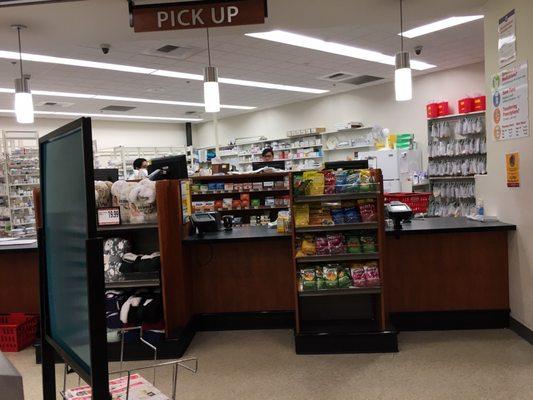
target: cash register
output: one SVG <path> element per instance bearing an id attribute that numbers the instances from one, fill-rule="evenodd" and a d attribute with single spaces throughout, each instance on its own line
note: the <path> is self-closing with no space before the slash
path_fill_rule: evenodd
<path id="1" fill-rule="evenodd" d="M 205 233 L 212 232 L 216 232 L 220 231 L 222 227 L 221 216 L 219 212 L 198 212 L 191 215 L 191 222 L 196 234 L 200 237 L 204 237 Z"/>
<path id="2" fill-rule="evenodd" d="M 386 204 L 386 209 L 388 217 L 394 221 L 394 230 L 403 230 L 402 222 L 406 222 L 411 220 L 413 213 L 412 209 L 406 204 L 398 201 L 393 201 Z"/>

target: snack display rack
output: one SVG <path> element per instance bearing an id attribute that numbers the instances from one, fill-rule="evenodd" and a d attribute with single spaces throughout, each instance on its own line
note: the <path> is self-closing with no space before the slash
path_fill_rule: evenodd
<path id="1" fill-rule="evenodd" d="M 428 141 L 430 190 L 433 194 L 430 200 L 428 216 L 465 216 L 474 213 L 476 205 L 475 192 L 475 176 L 486 174 L 487 155 L 486 146 L 486 119 L 485 110 L 471 113 L 450 115 L 428 119 Z"/>
<path id="2" fill-rule="evenodd" d="M 396 332 L 390 329 L 386 304 L 386 267 L 382 258 L 385 234 L 384 200 L 381 170 L 315 171 L 311 173 L 319 176 L 323 185 L 324 179 L 319 174 L 326 176 L 338 176 L 344 173 L 356 176 L 363 174 L 370 177 L 367 183 L 358 183 L 349 188 L 335 183 L 312 189 L 303 186 L 308 182 L 306 175 L 292 174 L 292 216 L 293 230 L 292 239 L 296 305 L 295 337 L 296 353 L 302 354 L 377 352 L 397 352 Z M 313 210 L 329 210 L 318 221 L 312 216 L 306 221 L 306 208 L 313 216 Z M 331 218 L 333 207 L 339 207 L 351 216 Z M 311 185 L 316 184 L 311 177 Z M 304 245 L 307 239 L 309 247 Z"/>
<path id="3" fill-rule="evenodd" d="M 35 216 L 32 190 L 39 186 L 38 133 L 29 131 L 2 131 L 2 152 L 0 172 L 0 236 L 7 236 L 17 238 L 36 238 Z"/>
<path id="4" fill-rule="evenodd" d="M 218 176 L 199 176 L 190 178 L 190 191 L 192 212 L 202 212 L 217 211 L 223 214 L 232 214 L 236 217 L 240 217 L 242 224 L 253 224 L 257 222 L 251 217 L 259 217 L 266 215 L 270 221 L 275 220 L 278 211 L 289 210 L 290 206 L 290 181 L 288 173 L 264 173 L 260 174 L 241 174 Z"/>

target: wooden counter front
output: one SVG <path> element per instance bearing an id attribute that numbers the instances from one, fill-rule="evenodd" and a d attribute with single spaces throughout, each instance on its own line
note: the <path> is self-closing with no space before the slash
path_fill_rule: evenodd
<path id="1" fill-rule="evenodd" d="M 193 314 L 228 313 L 273 311 L 294 311 L 294 295 L 293 291 L 294 279 L 292 275 L 291 256 L 291 244 L 290 237 L 269 238 L 265 237 L 259 237 L 252 240 L 238 241 L 219 240 L 213 241 L 189 241 L 185 243 L 186 262 L 189 266 L 192 276 Z"/>
<path id="2" fill-rule="evenodd" d="M 18 312 L 32 314 L 40 314 L 39 299 L 39 269 L 38 262 L 39 256 L 37 248 L 17 250 L 6 250 L 4 249 L 0 251 L 0 314 L 4 314 Z"/>

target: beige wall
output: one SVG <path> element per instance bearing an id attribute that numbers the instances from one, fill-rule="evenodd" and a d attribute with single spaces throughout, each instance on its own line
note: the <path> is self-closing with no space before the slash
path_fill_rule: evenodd
<path id="1" fill-rule="evenodd" d="M 93 132 L 93 139 L 96 140 L 99 149 L 108 148 L 118 146 L 131 146 L 135 147 L 144 146 L 154 147 L 159 146 L 185 146 L 185 124 L 161 123 L 124 122 L 97 120 L 92 120 Z M 42 136 L 68 123 L 71 120 L 65 119 L 50 119 L 44 118 L 36 119 L 34 125 L 25 125 L 17 124 L 14 118 L 4 117 L 0 117 L 0 130 L 19 130 L 38 131 L 40 136 Z"/>
<path id="2" fill-rule="evenodd" d="M 496 142 L 489 133 L 487 148 L 488 152 L 488 176 L 478 179 L 478 196 L 484 199 L 487 214 L 496 215 L 503 221 L 516 224 L 518 228 L 517 232 L 511 235 L 509 240 L 510 284 L 510 299 L 512 316 L 533 330 L 533 247 L 532 243 L 533 233 L 533 213 L 531 209 L 533 194 L 533 137 Z M 491 86 L 491 77 L 497 70 L 497 20 L 515 7 L 517 15 L 517 50 L 519 62 L 533 60 L 533 46 L 531 42 L 533 35 L 533 26 L 530 22 L 533 18 L 533 0 L 489 0 L 485 7 L 485 39 L 486 85 L 488 93 Z M 521 187 L 517 189 L 506 188 L 505 165 L 505 153 L 519 151 L 521 158 Z M 533 99 L 531 64 L 530 65 L 530 78 L 529 97 Z M 488 133 L 492 132 L 493 127 L 492 118 L 487 118 Z M 529 112 L 533 116 L 533 107 L 530 99 Z M 488 115 L 492 115 L 492 105 L 490 103 Z"/>
<path id="3" fill-rule="evenodd" d="M 411 102 L 395 102 L 393 84 L 389 83 L 312 100 L 260 111 L 220 120 L 218 124 L 219 136 L 221 146 L 236 137 L 256 136 L 263 135 L 270 138 L 277 138 L 285 136 L 288 130 L 322 126 L 332 130 L 337 122 L 361 121 L 367 125 L 378 125 L 389 128 L 393 133 L 414 133 L 424 152 L 424 160 L 427 146 L 426 104 L 433 100 L 448 100 L 455 110 L 457 100 L 468 95 L 476 95 L 484 92 L 484 65 L 479 63 L 454 69 L 429 74 L 416 78 L 414 82 L 414 98 Z M 194 147 L 212 146 L 215 142 L 212 122 L 194 126 Z"/>

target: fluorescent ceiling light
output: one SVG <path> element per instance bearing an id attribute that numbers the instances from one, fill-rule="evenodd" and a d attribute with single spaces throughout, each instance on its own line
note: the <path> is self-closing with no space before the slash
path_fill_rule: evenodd
<path id="1" fill-rule="evenodd" d="M 190 122 L 200 122 L 203 120 L 199 118 L 187 118 L 165 117 L 147 116 L 131 115 L 90 113 L 68 112 L 37 111 L 35 111 L 34 114 L 39 115 L 45 115 L 68 116 L 80 117 L 82 116 L 86 117 L 103 118 L 122 119 L 145 120 L 167 121 Z M 13 114 L 16 112 L 14 110 L 0 109 L 0 113 L 8 113 Z"/>
<path id="2" fill-rule="evenodd" d="M 428 24 L 403 32 L 403 36 L 409 38 L 413 38 L 425 35 L 434 32 L 442 30 L 459 25 L 477 20 L 484 18 L 484 15 L 474 15 L 472 16 L 468 16 L 452 17 L 445 19 L 441 20 Z"/>
<path id="3" fill-rule="evenodd" d="M 38 96 L 49 96 L 73 98 L 93 99 L 115 101 L 130 102 L 145 103 L 171 105 L 197 107 L 204 107 L 204 103 L 192 102 L 177 101 L 153 99 L 128 97 L 116 96 L 101 95 L 77 93 L 48 91 L 44 90 L 32 90 L 32 94 Z M 221 105 L 221 108 L 225 109 L 248 110 L 256 109 L 256 107 L 250 106 L 228 105 Z M 0 88 L 0 93 L 15 93 L 15 89 L 4 88 Z"/>
<path id="4" fill-rule="evenodd" d="M 22 60 L 28 61 L 91 68 L 107 70 L 159 76 L 180 79 L 203 81 L 204 77 L 200 74 L 193 74 L 174 71 L 162 70 L 138 67 L 125 65 L 66 58 L 25 53 L 22 53 Z M 245 80 L 220 78 L 219 82 L 227 84 L 252 87 L 298 92 L 306 93 L 321 94 L 329 92 L 329 90 L 316 89 L 252 81 Z M 14 52 L 0 50 L 0 58 L 4 59 L 15 60 L 19 60 L 19 52 Z"/>
<path id="5" fill-rule="evenodd" d="M 324 40 L 280 30 L 256 33 L 249 33 L 244 35 L 251 37 L 285 44 L 329 53 L 358 59 L 390 65 L 395 65 L 395 56 L 391 56 L 375 51 L 355 47 L 333 42 L 324 41 Z M 435 65 L 413 60 L 411 63 L 412 68 L 419 70 L 424 70 L 436 67 Z"/>

